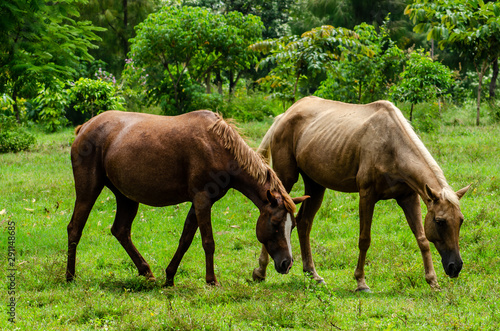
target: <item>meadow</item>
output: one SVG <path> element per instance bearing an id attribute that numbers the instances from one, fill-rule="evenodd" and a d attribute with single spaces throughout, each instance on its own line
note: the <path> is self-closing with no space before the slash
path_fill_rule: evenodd
<path id="1" fill-rule="evenodd" d="M 0 329 L 5 330 L 372 330 L 495 330 L 500 329 L 500 256 L 498 252 L 500 240 L 500 173 L 498 168 L 500 153 L 500 125 L 487 122 L 480 127 L 473 126 L 473 116 L 459 114 L 458 110 L 447 115 L 439 129 L 431 133 L 419 133 L 422 140 L 443 170 L 450 185 L 457 190 L 471 183 L 472 187 L 460 202 L 465 221 L 462 227 L 460 243 L 464 266 L 458 279 L 450 279 L 445 275 L 438 252 L 431 246 L 441 291 L 432 291 L 425 281 L 420 251 L 400 209 L 393 200 L 377 203 L 372 229 L 372 243 L 367 257 L 366 276 L 373 293 L 356 293 L 353 275 L 357 260 L 358 214 L 358 195 L 328 191 L 313 226 L 311 244 L 318 273 L 325 278 L 326 285 L 317 285 L 303 274 L 297 235 L 294 230 L 292 243 L 295 262 L 289 275 L 278 274 L 270 264 L 265 283 L 252 282 L 251 271 L 257 266 L 260 246 L 254 233 L 259 210 L 239 192 L 232 190 L 213 207 L 212 219 L 216 246 L 215 261 L 220 288 L 205 285 L 205 261 L 199 231 L 181 263 L 173 288 L 164 288 L 165 270 L 177 246 L 189 204 L 159 208 L 141 205 L 132 229 L 133 242 L 151 266 L 158 282 L 151 283 L 138 276 L 132 261 L 110 231 L 115 211 L 114 196 L 106 188 L 97 201 L 88 221 L 77 251 L 77 280 L 68 284 L 65 280 L 67 241 L 66 227 L 70 219 L 74 202 L 74 192 L 69 150 L 74 137 L 71 127 L 53 135 L 32 129 L 37 137 L 37 146 L 29 152 L 0 155 L 0 317 Z M 250 145 L 255 148 L 272 122 L 266 121 L 239 124 Z M 297 182 L 291 196 L 303 195 L 302 184 Z M 13 298 L 15 302 L 15 324 L 9 322 L 12 310 L 9 304 Z M 14 251 L 15 263 L 9 266 L 9 251 Z"/>

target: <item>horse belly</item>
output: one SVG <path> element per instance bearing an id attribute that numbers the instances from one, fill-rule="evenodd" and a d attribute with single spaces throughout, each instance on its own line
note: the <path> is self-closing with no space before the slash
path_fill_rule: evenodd
<path id="1" fill-rule="evenodd" d="M 298 167 L 312 179 L 319 184 L 327 188 L 338 191 L 347 192 L 357 192 L 358 190 L 356 179 L 359 167 L 359 143 L 357 142 L 359 138 L 355 130 L 350 130 L 330 124 L 331 125 L 325 126 L 326 121 L 317 121 L 303 131 L 297 143 L 295 152 Z"/>
<path id="2" fill-rule="evenodd" d="M 298 158 L 298 166 L 300 170 L 317 183 L 325 187 L 336 191 L 347 192 L 357 192 L 358 190 L 356 180 L 357 168 L 355 164 L 347 162 L 339 162 L 340 160 L 336 156 L 326 157 L 324 152 L 317 150 L 315 152 L 309 153 L 309 157 L 305 159 Z"/>
<path id="3" fill-rule="evenodd" d="M 187 172 L 188 167 L 180 157 L 163 149 L 154 148 L 153 146 L 148 146 L 143 148 L 131 148 L 115 149 L 115 152 L 111 152 L 106 155 L 105 162 L 106 175 L 116 189 L 129 198 L 140 203 L 156 206 L 163 206 L 176 204 L 190 200 L 189 189 L 189 182 Z"/>

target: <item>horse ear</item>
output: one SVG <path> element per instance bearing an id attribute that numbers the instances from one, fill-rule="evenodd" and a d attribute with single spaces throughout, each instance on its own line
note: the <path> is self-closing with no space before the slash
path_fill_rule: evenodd
<path id="1" fill-rule="evenodd" d="M 274 207 L 278 205 L 278 201 L 277 200 L 271 192 L 270 190 L 267 190 L 267 198 L 271 205 L 272 206 Z"/>
<path id="2" fill-rule="evenodd" d="M 427 197 L 428 201 L 435 201 L 439 200 L 439 196 L 437 192 L 431 188 L 426 184 L 425 186 L 425 190 Z"/>
<path id="3" fill-rule="evenodd" d="M 301 203 L 307 199 L 311 197 L 308 195 L 307 195 L 300 197 L 292 198 L 292 202 L 293 201 L 295 205 L 297 205 Z"/>
<path id="4" fill-rule="evenodd" d="M 459 199 L 461 199 L 467 191 L 468 191 L 472 184 L 469 184 L 469 185 L 457 191 L 456 193 Z"/>

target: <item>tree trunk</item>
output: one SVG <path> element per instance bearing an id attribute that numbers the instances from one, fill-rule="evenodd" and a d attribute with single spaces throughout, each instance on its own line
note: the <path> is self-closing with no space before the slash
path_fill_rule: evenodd
<path id="1" fill-rule="evenodd" d="M 17 102 L 17 90 L 14 86 L 12 94 L 12 98 L 14 102 L 13 103 L 13 108 L 16 119 L 19 124 L 21 122 L 20 117 L 20 111 Z"/>
<path id="2" fill-rule="evenodd" d="M 489 98 L 491 102 L 494 101 L 494 100 L 496 96 L 496 91 L 497 80 L 499 72 L 498 58 L 496 58 L 493 62 L 493 71 L 491 81 L 489 88 Z"/>
<path id="3" fill-rule="evenodd" d="M 477 104 L 476 125 L 479 126 L 480 124 L 480 106 L 481 100 L 482 80 L 483 82 L 484 75 L 488 69 L 490 64 L 486 61 L 483 61 L 480 68 L 479 69 L 475 63 L 476 71 L 478 74 L 478 81 L 479 79 L 478 86 Z"/>
<path id="4" fill-rule="evenodd" d="M 295 102 L 297 89 L 298 83 L 300 76 L 300 72 L 298 72 L 297 75 L 294 87 L 293 95 L 292 104 Z"/>
<path id="5" fill-rule="evenodd" d="M 483 78 L 483 74 L 482 69 L 478 74 L 479 81 L 478 84 L 477 104 L 476 125 L 479 126 L 480 124 L 480 108 L 481 96 L 482 82 Z"/>
<path id="6" fill-rule="evenodd" d="M 412 102 L 410 112 L 409 121 L 412 122 L 413 114 L 414 105 Z"/>
<path id="7" fill-rule="evenodd" d="M 128 38 L 129 38 L 127 31 L 128 23 L 128 0 L 122 0 L 123 12 L 123 29 L 122 40 L 122 44 L 124 55 L 126 58 L 129 50 Z"/>
<path id="8" fill-rule="evenodd" d="M 206 93 L 209 94 L 211 93 L 211 74 L 209 71 L 205 77 Z"/>
<path id="9" fill-rule="evenodd" d="M 224 95 L 223 94 L 222 78 L 221 75 L 220 71 L 219 69 L 216 73 L 216 79 L 218 88 L 218 92 L 220 95 Z"/>

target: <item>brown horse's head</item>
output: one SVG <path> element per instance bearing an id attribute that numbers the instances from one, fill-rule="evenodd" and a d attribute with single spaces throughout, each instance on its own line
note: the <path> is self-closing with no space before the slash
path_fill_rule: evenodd
<path id="1" fill-rule="evenodd" d="M 267 191 L 267 202 L 260 210 L 260 215 L 257 222 L 256 232 L 258 240 L 265 246 L 267 251 L 274 261 L 276 271 L 283 274 L 287 274 L 293 263 L 291 244 L 291 231 L 296 225 L 293 209 L 286 205 L 285 201 L 280 194 Z M 308 198 L 308 196 L 292 199 L 293 203 L 297 204 Z"/>
<path id="2" fill-rule="evenodd" d="M 459 206 L 459 200 L 469 189 L 470 185 L 456 192 L 446 189 L 439 193 L 435 191 L 426 185 L 427 203 L 428 212 L 425 218 L 425 234 L 428 240 L 433 243 L 440 254 L 442 258 L 442 264 L 446 274 L 453 278 L 458 276 L 462 268 L 463 262 L 460 255 L 459 248 L 459 231 L 464 219 Z"/>

